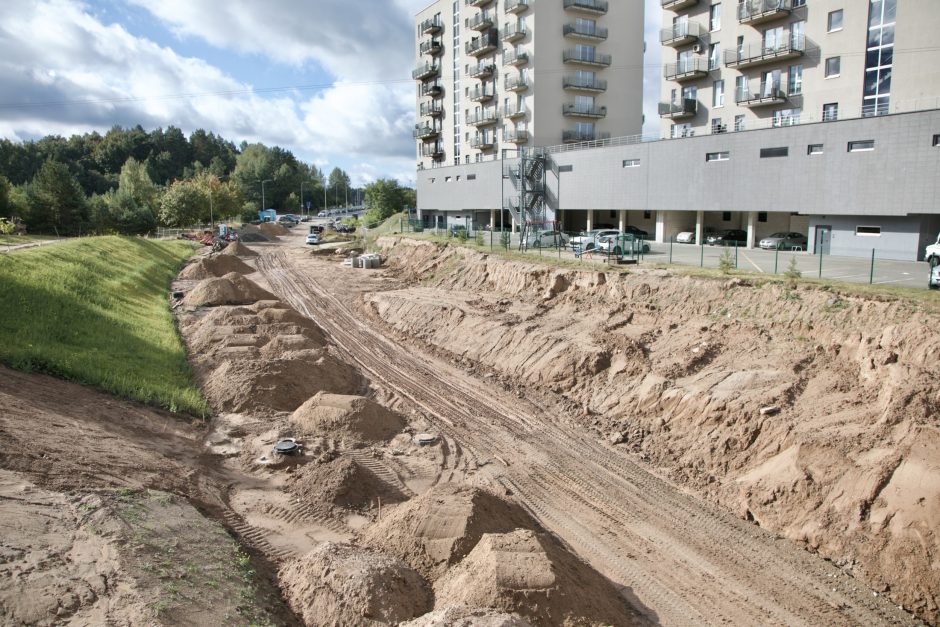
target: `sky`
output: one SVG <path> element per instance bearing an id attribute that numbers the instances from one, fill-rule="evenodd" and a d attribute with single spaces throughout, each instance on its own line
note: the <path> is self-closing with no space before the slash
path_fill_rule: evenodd
<path id="1" fill-rule="evenodd" d="M 429 0 L 159 0 L 1 0 L 0 5 L 0 137 L 23 142 L 52 134 L 64 136 L 139 124 L 146 130 L 173 125 L 188 134 L 199 127 L 235 142 L 257 142 L 289 149 L 300 159 L 328 171 L 337 166 L 345 170 L 356 187 L 386 177 L 410 186 L 415 182 L 414 105 L 414 16 Z M 660 72 L 658 34 L 662 10 L 657 0 L 646 0 L 647 51 L 644 108 L 647 122 L 643 133 L 657 134 L 659 121 L 655 112 Z"/>

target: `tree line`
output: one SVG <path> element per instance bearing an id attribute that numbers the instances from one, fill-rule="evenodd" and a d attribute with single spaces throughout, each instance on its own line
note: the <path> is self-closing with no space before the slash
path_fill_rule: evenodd
<path id="1" fill-rule="evenodd" d="M 29 232 L 68 235 L 91 233 L 142 234 L 161 226 L 189 226 L 222 219 L 254 219 L 262 205 L 282 212 L 300 213 L 307 205 L 313 213 L 324 207 L 343 205 L 347 199 L 369 197 L 363 190 L 351 188 L 348 174 L 335 167 L 328 176 L 314 165 L 301 162 L 287 149 L 243 142 L 239 146 L 210 132 L 195 130 L 188 138 L 176 126 L 146 132 L 139 126 L 127 128 L 116 126 L 103 135 L 96 132 L 64 138 L 57 135 L 20 143 L 0 138 L 0 217 L 22 219 Z"/>

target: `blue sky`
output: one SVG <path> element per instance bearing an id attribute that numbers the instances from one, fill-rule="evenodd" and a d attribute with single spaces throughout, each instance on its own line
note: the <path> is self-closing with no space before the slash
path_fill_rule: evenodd
<path id="1" fill-rule="evenodd" d="M 226 0 L 24 0 L 0 3 L 0 137 L 26 141 L 50 134 L 67 135 L 139 124 L 146 129 L 175 125 L 187 133 L 201 127 L 234 141 L 261 142 L 290 149 L 298 158 L 328 170 L 337 165 L 348 172 L 357 186 L 385 176 L 413 185 L 415 160 L 411 130 L 414 124 L 413 17 L 429 0 Z M 647 0 L 647 132 L 658 132 L 655 102 L 658 95 L 658 30 L 661 12 L 657 0 Z"/>

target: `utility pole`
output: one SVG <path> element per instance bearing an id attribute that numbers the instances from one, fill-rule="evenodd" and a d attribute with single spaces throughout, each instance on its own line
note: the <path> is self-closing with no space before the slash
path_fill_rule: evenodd
<path id="1" fill-rule="evenodd" d="M 266 210 L 265 203 L 265 195 L 264 186 L 266 182 L 273 182 L 273 180 L 269 179 L 267 180 L 263 180 L 261 181 L 262 193 L 262 211 Z"/>

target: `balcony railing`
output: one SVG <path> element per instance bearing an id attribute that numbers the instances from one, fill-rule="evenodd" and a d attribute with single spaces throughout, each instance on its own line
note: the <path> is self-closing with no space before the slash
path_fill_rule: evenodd
<path id="1" fill-rule="evenodd" d="M 523 50 L 509 50 L 505 52 L 504 51 L 503 60 L 504 65 L 512 65 L 518 67 L 527 64 L 529 60 L 529 56 L 527 52 Z"/>
<path id="2" fill-rule="evenodd" d="M 413 71 L 412 75 L 415 80 L 426 80 L 438 76 L 440 68 L 437 64 L 425 63 L 427 64 L 420 65 Z"/>
<path id="3" fill-rule="evenodd" d="M 490 100 L 494 97 L 494 90 L 492 85 L 478 85 L 477 87 L 469 92 L 469 100 L 476 102 L 484 102 Z"/>
<path id="4" fill-rule="evenodd" d="M 563 143 L 571 143 L 606 140 L 610 138 L 610 133 L 600 133 L 593 131 L 565 130 L 562 134 L 562 139 Z"/>
<path id="5" fill-rule="evenodd" d="M 600 14 L 605 14 L 608 10 L 608 2 L 605 0 L 563 0 L 563 7 L 566 9 L 571 9 Z"/>
<path id="6" fill-rule="evenodd" d="M 493 0 L 465 0 L 465 6 L 474 7 L 483 7 L 489 4 Z"/>
<path id="7" fill-rule="evenodd" d="M 787 101 L 787 95 L 779 86 L 772 83 L 761 83 L 758 85 L 754 85 L 757 89 L 744 88 L 735 90 L 735 100 L 738 105 L 749 107 L 757 107 L 781 104 Z"/>
<path id="8" fill-rule="evenodd" d="M 726 66 L 730 68 L 743 68 L 781 61 L 802 56 L 805 51 L 805 39 L 802 35 L 797 37 L 787 36 L 783 41 L 775 42 L 767 42 L 742 46 L 736 49 L 724 51 L 724 61 Z"/>
<path id="9" fill-rule="evenodd" d="M 508 105 L 502 109 L 501 114 L 503 118 L 515 120 L 526 116 L 527 110 L 524 105 Z"/>
<path id="10" fill-rule="evenodd" d="M 494 109 L 489 109 L 487 110 L 482 110 L 468 114 L 466 119 L 466 123 L 473 126 L 483 126 L 496 123 L 498 120 L 498 112 Z"/>
<path id="11" fill-rule="evenodd" d="M 528 130 L 516 129 L 503 129 L 503 140 L 506 142 L 518 144 L 527 142 L 529 138 Z"/>
<path id="12" fill-rule="evenodd" d="M 472 56 L 480 56 L 496 49 L 498 45 L 498 38 L 496 32 L 495 31 L 478 36 L 465 44 L 465 49 L 466 53 Z"/>
<path id="13" fill-rule="evenodd" d="M 562 112 L 564 116 L 575 117 L 579 117 L 602 118 L 606 116 L 607 110 L 607 106 L 586 106 L 569 103 L 563 104 Z"/>
<path id="14" fill-rule="evenodd" d="M 676 63 L 669 63 L 664 66 L 664 79 L 679 82 L 705 77 L 709 71 L 709 61 L 705 58 L 700 57 L 687 60 L 682 60 Z"/>
<path id="15" fill-rule="evenodd" d="M 477 64 L 479 65 L 469 67 L 468 75 L 470 78 L 483 79 L 491 77 L 495 71 L 495 65 L 490 63 L 491 64 Z"/>
<path id="16" fill-rule="evenodd" d="M 608 29 L 604 27 L 574 23 L 563 25 L 563 35 L 570 37 L 597 40 L 606 40 L 608 37 Z"/>
<path id="17" fill-rule="evenodd" d="M 744 24 L 755 25 L 770 21 L 787 16 L 792 10 L 792 0 L 745 0 L 738 3 L 737 10 L 737 16 L 739 23 Z"/>
<path id="18" fill-rule="evenodd" d="M 493 149 L 495 145 L 495 134 L 487 134 L 485 135 L 475 135 L 470 142 L 471 148 L 483 150 Z"/>
<path id="19" fill-rule="evenodd" d="M 599 66 L 610 66 L 612 61 L 611 55 L 598 53 L 588 50 L 568 49 L 563 52 L 563 62 L 568 63 L 576 63 Z"/>
<path id="20" fill-rule="evenodd" d="M 683 21 L 674 24 L 661 30 L 661 44 L 669 46 L 681 46 L 695 41 L 702 37 L 705 33 L 705 29 L 701 24 L 694 22 L 687 22 Z"/>
<path id="21" fill-rule="evenodd" d="M 444 158 L 444 149 L 442 144 L 438 143 L 427 143 L 420 146 L 419 153 L 421 157 L 430 158 L 437 160 Z"/>
<path id="22" fill-rule="evenodd" d="M 435 34 L 439 32 L 444 28 L 441 20 L 438 16 L 424 20 L 419 26 L 419 31 L 423 34 Z"/>
<path id="23" fill-rule="evenodd" d="M 494 21 L 491 15 L 481 13 L 467 20 L 467 26 L 469 29 L 481 31 L 489 29 L 494 26 Z"/>
<path id="24" fill-rule="evenodd" d="M 668 10 L 676 11 L 694 6 L 698 4 L 699 0 L 661 0 L 661 5 L 663 9 Z"/>
<path id="25" fill-rule="evenodd" d="M 675 102 L 660 102 L 658 108 L 660 117 L 676 119 L 675 118 L 693 117 L 697 112 L 697 99 L 686 98 Z"/>
<path id="26" fill-rule="evenodd" d="M 516 41 L 525 37 L 527 31 L 524 23 L 516 23 L 514 24 L 509 24 L 503 27 L 500 34 L 501 39 L 506 42 L 511 42 Z"/>
<path id="27" fill-rule="evenodd" d="M 508 13 L 519 14 L 525 12 L 529 8 L 530 0 L 505 0 L 504 7 L 505 12 Z"/>
<path id="28" fill-rule="evenodd" d="M 581 77 L 576 75 L 563 76 L 563 89 L 580 90 L 596 92 L 604 92 L 607 88 L 607 81 L 603 79 Z"/>
<path id="29" fill-rule="evenodd" d="M 514 76 L 510 75 L 505 77 L 504 82 L 504 88 L 510 91 L 519 92 L 527 90 L 529 86 L 528 80 L 525 76 L 519 75 Z"/>
<path id="30" fill-rule="evenodd" d="M 415 139 L 428 140 L 436 138 L 439 134 L 439 129 L 427 124 L 419 124 L 415 126 L 413 134 Z"/>
<path id="31" fill-rule="evenodd" d="M 428 54 L 432 56 L 435 56 L 439 54 L 443 51 L 443 46 L 441 42 L 437 40 L 428 40 L 420 44 L 420 54 Z"/>
<path id="32" fill-rule="evenodd" d="M 443 87 L 436 83 L 431 83 L 427 84 L 423 84 L 421 87 L 421 96 L 429 96 L 435 98 L 440 98 L 443 94 Z"/>
<path id="33" fill-rule="evenodd" d="M 437 101 L 422 103 L 419 110 L 420 115 L 423 116 L 437 117 L 443 114 L 443 107 L 441 102 Z"/>

